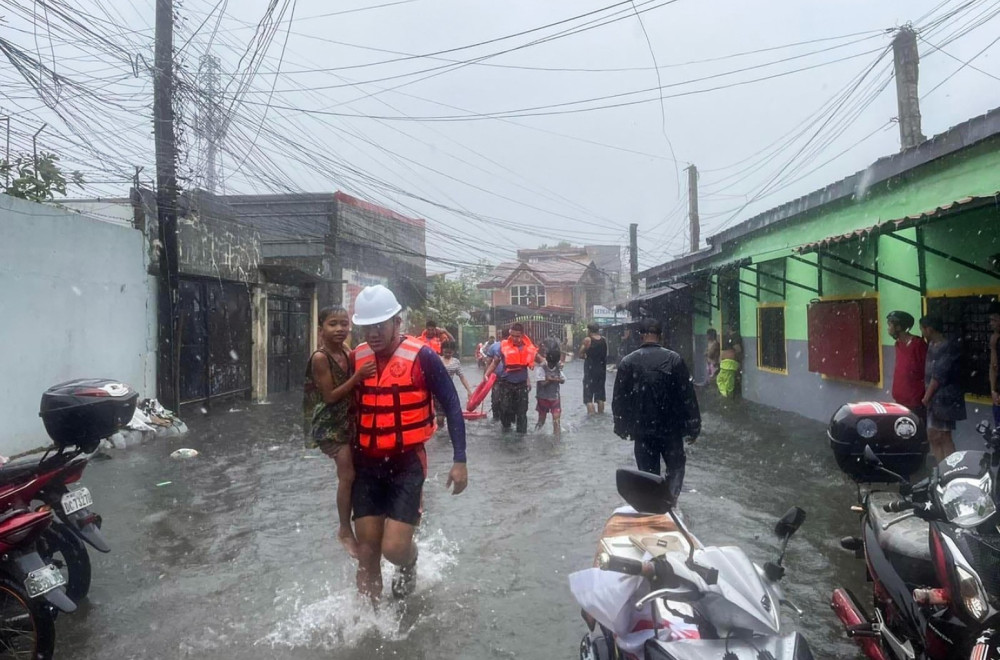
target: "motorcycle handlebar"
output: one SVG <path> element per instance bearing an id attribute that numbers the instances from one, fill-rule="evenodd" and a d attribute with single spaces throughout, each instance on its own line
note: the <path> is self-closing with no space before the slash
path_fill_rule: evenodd
<path id="1" fill-rule="evenodd" d="M 646 563 L 636 559 L 614 556 L 607 553 L 601 553 L 598 559 L 598 565 L 601 570 L 610 571 L 631 575 L 644 575 L 653 573 L 652 567 Z"/>
<path id="2" fill-rule="evenodd" d="M 896 513 L 912 509 L 914 508 L 914 504 L 905 500 L 896 500 L 887 504 L 883 505 L 883 511 L 890 513 Z"/>

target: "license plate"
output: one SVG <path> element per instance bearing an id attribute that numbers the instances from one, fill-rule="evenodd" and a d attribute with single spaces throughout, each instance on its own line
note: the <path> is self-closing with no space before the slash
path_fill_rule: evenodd
<path id="1" fill-rule="evenodd" d="M 32 598 L 42 595 L 58 587 L 66 584 L 66 580 L 62 573 L 52 564 L 35 570 L 30 572 L 24 582 L 27 593 Z"/>
<path id="2" fill-rule="evenodd" d="M 75 512 L 93 505 L 93 499 L 89 489 L 84 486 L 78 489 L 64 494 L 61 499 L 61 504 L 65 514 L 69 515 Z"/>

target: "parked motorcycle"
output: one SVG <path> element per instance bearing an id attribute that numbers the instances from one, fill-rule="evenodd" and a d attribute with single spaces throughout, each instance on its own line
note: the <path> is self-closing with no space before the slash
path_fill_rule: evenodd
<path id="1" fill-rule="evenodd" d="M 138 394 L 126 385 L 103 379 L 72 380 L 55 386 L 43 393 L 40 414 L 55 447 L 40 458 L 28 457 L 14 460 L 0 467 L 0 510 L 47 507 L 58 516 L 38 537 L 37 549 L 41 557 L 61 570 L 66 577 L 66 595 L 75 603 L 87 596 L 91 582 L 91 564 L 84 542 L 101 552 L 110 552 L 110 547 L 101 531 L 102 518 L 92 511 L 93 499 L 90 490 L 78 484 L 90 458 L 97 449 L 101 439 L 108 437 L 132 419 Z"/>
<path id="2" fill-rule="evenodd" d="M 805 511 L 793 507 L 774 528 L 781 542 L 780 558 L 761 567 L 753 563 L 739 547 L 704 547 L 685 526 L 663 477 L 638 471 L 621 469 L 617 471 L 617 491 L 630 506 L 617 510 L 607 523 L 601 538 L 596 568 L 572 573 L 569 583 L 590 631 L 581 639 L 580 660 L 605 660 L 642 657 L 646 660 L 696 660 L 767 657 L 776 660 L 811 660 L 813 656 L 804 637 L 783 625 L 780 609 L 783 604 L 799 612 L 784 596 L 779 583 L 785 572 L 782 563 L 788 541 L 805 519 Z"/>
<path id="3" fill-rule="evenodd" d="M 866 561 L 868 575 L 873 584 L 873 615 L 869 615 L 858 599 L 846 587 L 834 590 L 831 604 L 850 638 L 855 640 L 869 660 L 969 658 L 975 660 L 1000 657 L 1000 526 L 996 511 L 996 485 L 1000 468 L 1000 430 L 983 423 L 976 428 L 986 440 L 986 451 L 958 451 L 945 458 L 927 478 L 911 486 L 908 479 L 918 466 L 906 448 L 921 440 L 913 430 L 918 421 L 911 413 L 895 417 L 889 411 L 857 416 L 841 415 L 831 426 L 831 440 L 842 468 L 859 483 L 899 483 L 899 495 L 877 490 L 859 491 L 862 536 L 842 538 L 841 545 Z M 850 424 L 869 429 L 853 442 L 846 430 Z M 893 431 L 902 429 L 906 438 L 892 437 Z"/>
<path id="4" fill-rule="evenodd" d="M 0 514 L 0 658 L 30 658 L 34 660 L 49 660 L 52 656 L 55 640 L 54 618 L 56 610 L 72 613 L 77 607 L 67 596 L 64 589 L 66 581 L 58 568 L 44 560 L 36 550 L 36 543 L 52 522 L 52 512 L 44 507 L 39 510 L 12 509 Z"/>

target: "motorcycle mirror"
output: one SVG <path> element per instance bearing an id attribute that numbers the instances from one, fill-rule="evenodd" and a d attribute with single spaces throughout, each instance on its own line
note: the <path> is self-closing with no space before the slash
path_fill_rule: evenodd
<path id="1" fill-rule="evenodd" d="M 674 498 L 668 487 L 666 479 L 662 476 L 631 469 L 618 469 L 616 473 L 616 480 L 617 490 L 621 497 L 638 512 L 657 514 L 664 514 L 670 512 L 674 505 Z"/>
<path id="2" fill-rule="evenodd" d="M 873 467 L 881 467 L 883 464 L 869 444 L 866 444 L 864 450 L 864 459 L 867 464 Z"/>
<path id="3" fill-rule="evenodd" d="M 796 506 L 789 509 L 775 525 L 774 532 L 778 537 L 783 539 L 792 536 L 804 522 L 806 518 L 806 512 L 801 508 Z"/>

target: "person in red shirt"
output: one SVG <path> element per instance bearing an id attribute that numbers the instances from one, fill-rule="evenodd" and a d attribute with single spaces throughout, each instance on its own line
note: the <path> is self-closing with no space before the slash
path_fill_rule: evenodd
<path id="1" fill-rule="evenodd" d="M 891 393 L 896 402 L 909 408 L 926 422 L 926 411 L 922 402 L 925 392 L 925 365 L 928 346 L 921 336 L 914 335 L 909 332 L 915 322 L 914 317 L 905 311 L 892 311 L 887 316 L 887 326 L 889 334 L 895 341 L 895 365 Z"/>

